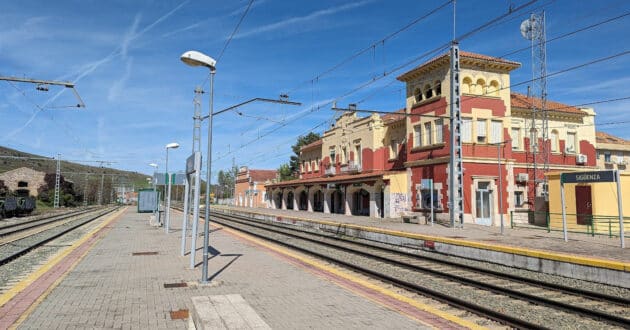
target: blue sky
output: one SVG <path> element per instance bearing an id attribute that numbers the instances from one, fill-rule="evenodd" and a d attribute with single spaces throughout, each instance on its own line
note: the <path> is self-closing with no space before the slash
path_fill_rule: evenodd
<path id="1" fill-rule="evenodd" d="M 126 0 L 103 1 L 23 1 L 0 2 L 0 75 L 72 81 L 88 108 L 82 109 L 67 107 L 77 103 L 71 91 L 51 86 L 48 92 L 37 91 L 34 85 L 0 81 L 0 145 L 46 156 L 61 154 L 64 159 L 116 161 L 113 167 L 147 173 L 153 172 L 148 163 L 157 162 L 164 169 L 166 143 L 176 141 L 182 147 L 169 153 L 170 169 L 182 169 L 192 147 L 193 89 L 202 82 L 207 92 L 207 69 L 185 66 L 178 58 L 186 50 L 198 50 L 217 59 L 250 1 L 216 1 Z M 255 97 L 274 98 L 287 92 L 291 100 L 304 103 L 299 107 L 255 102 L 239 109 L 242 115 L 230 111 L 214 118 L 213 174 L 233 164 L 274 169 L 288 160 L 296 137 L 313 130 L 321 134 L 335 115 L 328 103 L 336 99 L 340 107 L 355 102 L 363 109 L 396 110 L 404 107 L 404 85 L 394 78 L 437 54 L 425 54 L 452 40 L 452 3 L 381 43 L 382 39 L 442 5 L 447 1 L 383 0 L 337 1 L 330 0 L 306 1 L 256 0 L 218 62 L 215 84 L 215 111 Z M 520 23 L 533 11 L 546 10 L 547 40 L 630 12 L 630 1 L 596 1 L 540 0 L 460 42 L 460 49 L 500 57 L 529 45 L 519 34 Z M 630 57 L 626 54 L 548 78 L 548 99 L 574 105 L 628 97 Z M 551 73 L 629 51 L 630 15 L 628 15 L 547 44 L 547 72 Z M 502 1 L 494 0 L 474 1 L 457 1 L 456 34 L 461 35 L 529 1 L 522 0 Z M 628 100 L 595 104 L 597 129 L 629 139 Z M 532 78 L 530 52 L 526 50 L 505 57 L 524 65 L 512 73 L 512 85 Z M 364 48 L 369 50 L 333 70 L 328 70 Z M 205 93 L 201 109 L 207 114 L 209 101 Z M 204 128 L 202 151 L 206 151 L 206 132 Z M 526 93 L 526 84 L 512 89 Z"/>

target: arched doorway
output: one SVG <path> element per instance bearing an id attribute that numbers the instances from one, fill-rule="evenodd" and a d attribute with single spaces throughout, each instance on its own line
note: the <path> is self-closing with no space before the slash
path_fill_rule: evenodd
<path id="1" fill-rule="evenodd" d="M 306 191 L 303 191 L 299 193 L 298 208 L 300 210 L 307 210 L 308 208 L 308 195 Z"/>
<path id="2" fill-rule="evenodd" d="M 370 212 L 370 194 L 366 189 L 361 189 L 354 192 L 353 195 L 353 200 L 352 215 L 358 215 L 369 216 Z"/>
<path id="3" fill-rule="evenodd" d="M 287 205 L 287 209 L 292 210 L 294 209 L 293 201 L 294 199 L 294 193 L 293 191 L 289 191 L 287 195 L 287 199 L 286 203 Z"/>
<path id="4" fill-rule="evenodd" d="M 316 212 L 323 212 L 324 208 L 324 195 L 322 191 L 321 190 L 317 190 L 314 194 L 313 199 L 313 210 Z"/>
<path id="5" fill-rule="evenodd" d="M 333 213 L 344 214 L 345 212 L 343 206 L 343 194 L 338 190 L 334 190 L 331 196 L 331 213 Z"/>
<path id="6" fill-rule="evenodd" d="M 282 192 L 277 192 L 275 196 L 274 202 L 275 204 L 275 208 L 278 209 L 282 209 L 282 204 L 283 196 Z"/>

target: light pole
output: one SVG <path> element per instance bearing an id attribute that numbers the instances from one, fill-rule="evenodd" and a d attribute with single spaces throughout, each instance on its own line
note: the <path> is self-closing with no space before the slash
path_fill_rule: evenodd
<path id="1" fill-rule="evenodd" d="M 180 58 L 184 63 L 190 66 L 201 66 L 209 68 L 210 72 L 210 91 L 209 114 L 199 119 L 202 120 L 209 119 L 208 139 L 207 170 L 207 181 L 205 202 L 206 206 L 205 210 L 204 231 L 203 263 L 201 283 L 208 283 L 208 261 L 209 239 L 210 191 L 211 184 L 212 138 L 213 116 L 232 110 L 249 103 L 258 101 L 294 105 L 302 105 L 298 102 L 291 102 L 285 99 L 288 97 L 281 95 L 281 100 L 276 100 L 261 98 L 254 98 L 216 112 L 213 111 L 214 81 L 214 76 L 216 72 L 216 60 L 208 56 L 197 51 L 186 51 Z"/>
<path id="2" fill-rule="evenodd" d="M 171 143 L 170 143 L 165 146 L 166 150 L 166 176 L 168 188 L 167 189 L 166 213 L 165 228 L 165 232 L 169 234 L 170 214 L 171 189 L 171 177 L 168 171 L 168 150 L 172 148 L 173 149 L 179 148 L 179 144 L 175 142 Z"/>
<path id="3" fill-rule="evenodd" d="M 207 177 L 205 203 L 204 234 L 203 257 L 202 277 L 201 282 L 206 284 L 208 281 L 208 256 L 209 234 L 210 189 L 211 185 L 212 133 L 214 81 L 214 76 L 216 72 L 216 60 L 208 56 L 197 51 L 187 51 L 179 57 L 184 63 L 190 66 L 201 66 L 209 68 L 210 72 L 210 91 L 208 135 L 207 159 Z"/>

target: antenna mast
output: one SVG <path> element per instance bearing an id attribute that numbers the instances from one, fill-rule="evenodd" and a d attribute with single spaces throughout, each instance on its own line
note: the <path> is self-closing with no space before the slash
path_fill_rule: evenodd
<path id="1" fill-rule="evenodd" d="M 547 92 L 546 81 L 546 39 L 545 14 L 543 10 L 540 14 L 532 13 L 529 19 L 522 22 L 521 27 L 521 33 L 523 37 L 531 41 L 532 75 L 531 103 L 532 115 L 531 123 L 529 128 L 530 132 L 530 144 L 532 169 L 533 187 L 529 192 L 529 200 L 534 202 L 534 210 L 536 210 L 536 193 L 537 183 L 545 181 L 544 174 L 549 171 L 549 155 L 550 151 L 548 119 L 548 115 L 546 107 Z M 543 193 L 546 201 L 548 197 L 546 189 Z M 540 163 L 542 166 L 542 171 L 537 170 Z M 538 143 L 540 138 L 542 143 Z"/>

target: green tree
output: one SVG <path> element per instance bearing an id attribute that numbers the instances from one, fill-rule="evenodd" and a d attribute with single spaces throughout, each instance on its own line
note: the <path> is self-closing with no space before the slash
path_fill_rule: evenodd
<path id="1" fill-rule="evenodd" d="M 233 196 L 236 177 L 237 167 L 233 166 L 230 170 L 220 170 L 217 175 L 218 182 L 215 188 L 218 194 L 216 194 L 218 198 L 232 198 Z"/>
<path id="2" fill-rule="evenodd" d="M 285 181 L 295 179 L 291 170 L 289 164 L 285 163 L 280 166 L 277 170 L 277 171 L 279 175 L 279 181 Z"/>
<path id="3" fill-rule="evenodd" d="M 299 157 L 301 149 L 304 146 L 314 142 L 320 139 L 320 135 L 316 133 L 311 132 L 308 134 L 303 136 L 299 136 L 296 143 L 292 146 L 292 150 L 295 154 L 290 157 L 289 167 L 292 174 L 298 172 L 299 172 Z"/>

